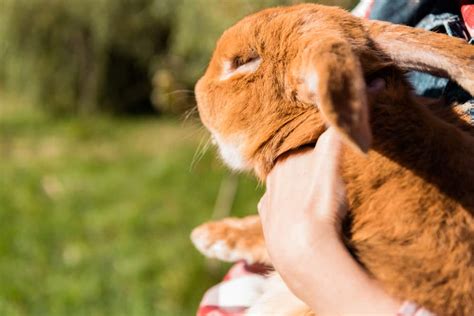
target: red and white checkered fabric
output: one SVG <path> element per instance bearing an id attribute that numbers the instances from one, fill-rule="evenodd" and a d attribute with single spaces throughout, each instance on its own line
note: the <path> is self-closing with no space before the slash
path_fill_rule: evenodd
<path id="1" fill-rule="evenodd" d="M 270 270 L 267 266 L 249 265 L 242 261 L 235 264 L 228 272 L 222 282 L 209 289 L 205 294 L 201 302 L 197 312 L 197 316 L 244 316 L 248 308 L 255 302 L 257 298 L 263 294 L 263 284 Z M 436 316 L 436 315 L 410 301 L 405 301 L 395 316 Z"/>

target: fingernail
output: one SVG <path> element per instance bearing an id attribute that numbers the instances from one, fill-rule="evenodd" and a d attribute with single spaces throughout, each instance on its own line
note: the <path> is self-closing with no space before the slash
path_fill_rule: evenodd
<path id="1" fill-rule="evenodd" d="M 412 302 L 408 301 L 407 301 L 403 303 L 399 310 L 397 314 L 399 316 L 414 316 L 418 308 L 416 304 Z"/>
<path id="2" fill-rule="evenodd" d="M 421 308 L 423 309 L 418 310 L 415 315 L 416 316 L 435 316 L 435 314 L 428 311 L 428 310 Z"/>
<path id="3" fill-rule="evenodd" d="M 369 92 L 371 93 L 378 92 L 385 88 L 386 87 L 386 83 L 384 79 L 380 78 L 376 78 L 369 83 L 367 87 L 368 91 Z"/>

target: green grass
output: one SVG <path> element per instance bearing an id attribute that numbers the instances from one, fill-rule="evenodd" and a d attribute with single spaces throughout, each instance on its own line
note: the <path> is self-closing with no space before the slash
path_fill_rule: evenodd
<path id="1" fill-rule="evenodd" d="M 189 239 L 191 228 L 210 219 L 220 183 L 229 174 L 210 149 L 191 169 L 191 163 L 201 138 L 206 137 L 199 125 L 180 122 L 170 118 L 157 119 L 149 118 L 126 119 L 105 117 L 53 118 L 29 108 L 23 101 L 2 98 L 0 105 L 0 315 L 128 315 L 193 315 L 200 298 L 206 288 L 219 280 L 225 268 L 223 264 L 206 261 L 193 247 Z M 254 212 L 261 190 L 251 178 L 239 175 L 239 184 L 232 215 L 241 215 Z"/>

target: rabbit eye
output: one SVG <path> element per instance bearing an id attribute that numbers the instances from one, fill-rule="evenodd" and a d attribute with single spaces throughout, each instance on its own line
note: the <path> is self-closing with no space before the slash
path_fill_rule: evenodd
<path id="1" fill-rule="evenodd" d="M 219 80 L 226 80 L 238 74 L 247 74 L 255 72 L 259 68 L 261 61 L 260 55 L 253 54 L 245 57 L 239 56 L 234 57 L 229 60 L 224 60 L 223 64 L 222 73 Z"/>
<path id="2" fill-rule="evenodd" d="M 239 56 L 237 57 L 235 57 L 232 62 L 232 68 L 236 69 L 245 64 L 245 62 L 243 58 Z"/>
<path id="3" fill-rule="evenodd" d="M 256 61 L 260 59 L 260 58 L 257 54 L 253 54 L 245 57 L 241 56 L 237 56 L 233 58 L 232 63 L 232 67 L 233 69 L 237 69 L 245 65 Z"/>

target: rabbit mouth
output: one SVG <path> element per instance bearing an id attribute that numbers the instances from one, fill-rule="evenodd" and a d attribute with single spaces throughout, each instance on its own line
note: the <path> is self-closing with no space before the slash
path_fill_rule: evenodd
<path id="1" fill-rule="evenodd" d="M 211 140 L 212 144 L 217 146 L 220 158 L 230 169 L 238 171 L 248 171 L 254 169 L 259 177 L 263 180 L 280 158 L 308 147 L 314 147 L 320 134 L 325 130 L 324 124 L 319 124 L 318 120 L 311 119 L 312 116 L 308 116 L 303 113 L 284 123 L 278 128 L 274 132 L 267 140 L 262 142 L 255 151 L 250 150 L 254 154 L 245 155 L 252 146 L 251 142 L 253 137 L 243 134 L 235 134 L 223 136 L 213 129 L 208 129 L 211 133 Z"/>
<path id="2" fill-rule="evenodd" d="M 243 152 L 242 148 L 245 143 L 245 138 L 241 135 L 233 135 L 230 137 L 223 138 L 216 132 L 211 130 L 211 142 L 217 146 L 220 156 L 224 163 L 234 170 L 247 170 L 251 169 L 249 162 L 243 157 L 242 152 Z"/>

